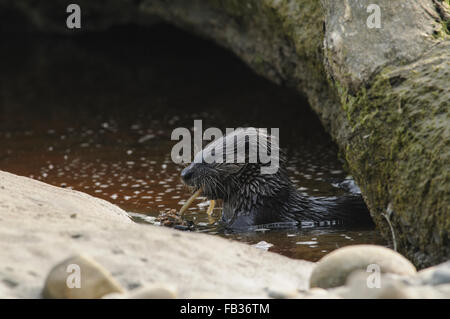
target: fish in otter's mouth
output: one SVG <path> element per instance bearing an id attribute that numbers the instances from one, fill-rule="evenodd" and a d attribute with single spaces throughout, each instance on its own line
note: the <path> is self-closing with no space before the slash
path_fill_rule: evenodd
<path id="1" fill-rule="evenodd" d="M 179 212 L 184 212 L 194 199 L 201 194 L 212 202 L 208 210 L 209 214 L 216 200 L 222 200 L 223 204 L 221 223 L 230 228 L 237 229 L 247 229 L 257 225 L 283 223 L 323 222 L 332 221 L 342 224 L 371 224 L 370 215 L 364 202 L 359 194 L 354 194 L 329 198 L 304 196 L 298 192 L 289 178 L 284 167 L 285 159 L 280 152 L 277 139 L 269 134 L 264 130 L 252 128 L 242 128 L 235 131 L 210 143 L 201 151 L 196 154 L 192 163 L 181 171 L 182 182 L 195 192 Z"/>

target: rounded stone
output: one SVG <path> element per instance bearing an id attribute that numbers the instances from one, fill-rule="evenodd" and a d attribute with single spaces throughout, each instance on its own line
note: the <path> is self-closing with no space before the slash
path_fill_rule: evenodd
<path id="1" fill-rule="evenodd" d="M 450 261 L 431 267 L 422 270 L 417 273 L 418 277 L 422 285 L 437 285 L 450 284 Z"/>
<path id="2" fill-rule="evenodd" d="M 369 272 L 373 272 L 378 270 L 382 273 L 391 273 L 401 275 L 410 276 L 416 274 L 416 269 L 412 263 L 400 254 L 392 250 L 385 247 L 373 245 L 354 245 L 344 247 L 336 250 L 324 256 L 317 264 L 310 278 L 310 287 L 331 288 L 341 286 L 345 284 L 348 277 L 351 273 L 357 270 L 361 270 Z"/>
<path id="3" fill-rule="evenodd" d="M 329 290 L 324 289 L 322 288 L 314 287 L 303 293 L 299 298 L 302 299 L 343 299 L 339 295 Z"/>
<path id="4" fill-rule="evenodd" d="M 121 293 L 113 292 L 114 293 L 110 293 L 105 295 L 100 298 L 102 299 L 126 299 L 126 295 L 125 293 Z"/>
<path id="5" fill-rule="evenodd" d="M 293 287 L 278 286 L 276 287 L 270 287 L 266 289 L 268 297 L 270 298 L 279 299 L 289 299 L 294 298 L 300 293 L 297 289 Z"/>
<path id="6" fill-rule="evenodd" d="M 67 259 L 52 268 L 46 279 L 44 289 L 42 294 L 44 298 L 51 299 L 93 299 L 100 298 L 105 295 L 113 293 L 124 293 L 123 288 L 116 281 L 107 270 L 91 258 L 85 255 L 77 255 Z"/>
<path id="7" fill-rule="evenodd" d="M 188 299 L 227 299 L 226 297 L 214 291 L 193 291 L 188 295 Z"/>
<path id="8" fill-rule="evenodd" d="M 158 284 L 153 285 L 145 286 L 129 293 L 126 297 L 128 299 L 177 299 L 177 289 L 173 287 L 168 285 Z"/>

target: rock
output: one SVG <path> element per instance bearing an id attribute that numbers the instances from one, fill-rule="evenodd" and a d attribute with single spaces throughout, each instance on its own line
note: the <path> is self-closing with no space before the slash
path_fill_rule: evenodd
<path id="1" fill-rule="evenodd" d="M 450 298 L 450 285 L 446 284 L 437 286 L 419 285 L 411 285 L 408 277 L 389 274 L 381 274 L 380 283 L 379 287 L 372 287 L 367 284 L 367 278 L 370 275 L 363 271 L 356 271 L 349 276 L 346 286 L 330 289 L 331 292 L 347 299 L 432 299 L 445 299 Z"/>
<path id="2" fill-rule="evenodd" d="M 226 297 L 217 293 L 218 292 L 210 291 L 196 291 L 189 294 L 188 299 L 226 299 Z"/>
<path id="3" fill-rule="evenodd" d="M 436 292 L 438 292 L 440 295 L 439 299 L 440 298 L 450 299 L 450 284 L 442 284 L 444 285 L 439 285 L 434 287 Z"/>
<path id="4" fill-rule="evenodd" d="M 419 298 L 424 299 L 446 299 L 450 298 L 450 285 L 447 281 L 447 271 L 449 264 L 448 262 L 440 265 L 423 270 L 412 276 L 408 275 L 399 275 L 388 273 L 380 275 L 379 286 L 377 287 L 368 284 L 368 280 L 373 283 L 369 277 L 374 273 L 368 273 L 359 269 L 348 276 L 346 286 L 330 289 L 331 292 L 347 299 L 415 299 Z"/>
<path id="5" fill-rule="evenodd" d="M 445 262 L 439 265 L 422 270 L 418 272 L 417 279 L 420 280 L 420 284 L 425 285 L 437 285 L 450 284 L 450 261 Z"/>
<path id="6" fill-rule="evenodd" d="M 311 276 L 310 281 L 310 287 L 328 288 L 337 287 L 345 284 L 348 276 L 353 272 L 357 270 L 370 271 L 371 275 L 375 269 L 368 269 L 371 267 L 379 268 L 381 273 L 392 273 L 400 275 L 414 275 L 416 271 L 415 267 L 405 258 L 401 255 L 390 249 L 381 246 L 369 245 L 356 245 L 352 246 L 347 246 L 336 250 L 326 255 L 320 259 Z"/>
<path id="7" fill-rule="evenodd" d="M 49 299 L 91 299 L 100 298 L 105 295 L 113 293 L 124 293 L 123 289 L 109 273 L 100 265 L 91 258 L 84 255 L 78 255 L 69 258 L 54 267 L 50 272 L 46 280 L 43 292 L 43 297 Z M 79 275 L 79 279 L 71 278 L 71 276 L 77 276 L 77 271 Z"/>
<path id="8" fill-rule="evenodd" d="M 124 299 L 126 298 L 126 294 L 124 293 L 111 293 L 107 294 L 101 297 L 103 299 Z"/>
<path id="9" fill-rule="evenodd" d="M 404 2 L 384 0 L 375 2 L 380 10 L 381 29 L 364 27 L 370 14 L 367 10 L 371 1 L 347 1 L 343 4 L 332 0 L 324 0 L 324 63 L 341 102 L 335 105 L 342 109 L 331 122 L 331 132 L 344 152 L 350 170 L 362 192 L 377 226 L 385 238 L 396 244 L 399 251 L 421 268 L 444 261 L 450 256 L 450 246 L 446 243 L 450 233 L 450 199 L 448 195 L 449 149 L 448 141 L 450 137 L 450 91 L 447 86 L 450 57 L 447 53 L 450 49 L 450 39 L 447 29 L 441 25 L 445 19 L 436 5 L 437 1 L 423 0 Z M 436 71 L 430 73 L 430 68 Z"/>
<path id="10" fill-rule="evenodd" d="M 41 182 L 0 171 L 0 261 L 0 298 L 39 298 L 46 278 L 52 268 L 70 255 L 85 254 L 90 256 L 109 271 L 122 287 L 145 287 L 156 282 L 177 286 L 179 298 L 185 298 L 195 291 L 213 291 L 230 298 L 267 296 L 265 288 L 287 283 L 299 289 L 307 289 L 314 263 L 292 259 L 273 253 L 259 250 L 245 244 L 206 234 L 177 231 L 169 228 L 131 222 L 126 213 L 114 205 L 80 192 L 52 186 Z M 15 287 L 4 283 L 5 278 L 18 283 Z M 83 233 L 83 240 L 73 238 L 72 234 Z M 77 218 L 69 217 L 76 212 Z M 6 269 L 14 269 L 12 273 Z"/>
<path id="11" fill-rule="evenodd" d="M 177 290 L 173 287 L 167 285 L 161 284 L 155 284 L 153 285 L 139 288 L 129 293 L 127 296 L 128 299 L 177 299 Z"/>
<path id="12" fill-rule="evenodd" d="M 361 270 L 356 270 L 349 275 L 346 281 L 346 286 L 333 289 L 331 289 L 332 292 L 346 299 L 374 299 L 381 298 L 401 299 L 410 298 L 410 295 L 406 291 L 406 286 L 401 280 L 393 280 L 391 274 L 383 276 L 380 272 L 379 281 L 379 286 L 369 285 L 370 277 L 374 274 Z"/>
<path id="13" fill-rule="evenodd" d="M 268 297 L 278 299 L 288 299 L 296 297 L 299 293 L 299 291 L 293 287 L 287 286 L 273 286 L 275 287 L 271 287 L 267 288 L 267 293 Z"/>
<path id="14" fill-rule="evenodd" d="M 317 288 L 312 288 L 305 292 L 301 294 L 298 298 L 301 299 L 342 299 L 342 297 L 332 291 L 315 287 Z"/>

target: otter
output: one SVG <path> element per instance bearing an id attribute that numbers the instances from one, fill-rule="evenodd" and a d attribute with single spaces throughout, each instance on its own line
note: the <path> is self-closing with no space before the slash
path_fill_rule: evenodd
<path id="1" fill-rule="evenodd" d="M 290 179 L 285 168 L 285 156 L 280 150 L 275 138 L 264 130 L 253 128 L 240 128 L 231 133 L 212 142 L 195 155 L 193 162 L 182 170 L 181 179 L 187 186 L 211 200 L 222 200 L 223 206 L 221 222 L 226 228 L 235 229 L 249 229 L 256 226 L 273 225 L 326 225 L 371 225 L 372 221 L 368 210 L 360 194 L 351 194 L 338 197 L 311 197 L 302 195 L 296 188 Z M 268 165 L 260 160 L 260 156 L 253 160 L 249 155 L 250 151 L 255 149 L 277 153 L 278 170 L 271 174 L 261 174 L 261 168 Z M 240 146 L 245 146 L 245 155 L 240 162 L 226 160 L 231 155 L 235 156 Z"/>

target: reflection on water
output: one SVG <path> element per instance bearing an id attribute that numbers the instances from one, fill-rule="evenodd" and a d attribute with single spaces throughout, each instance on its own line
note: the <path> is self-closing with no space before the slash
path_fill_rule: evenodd
<path id="1" fill-rule="evenodd" d="M 304 100 L 292 91 L 278 87 L 255 75 L 233 56 L 211 44 L 166 26 L 159 26 L 149 30 L 137 28 L 123 28 L 104 33 L 87 35 L 75 38 L 49 37 L 18 37 L 7 39 L 0 45 L 0 169 L 40 180 L 54 185 L 76 189 L 107 200 L 133 213 L 133 217 L 137 222 L 155 223 L 154 218 L 162 211 L 179 208 L 190 195 L 180 181 L 179 174 L 182 168 L 171 161 L 170 151 L 175 142 L 170 140 L 171 131 L 178 126 L 192 128 L 194 119 L 202 119 L 204 128 L 215 126 L 224 131 L 226 127 L 252 126 L 259 127 L 280 127 L 280 142 L 289 157 L 288 170 L 298 189 L 306 195 L 334 196 L 344 193 L 333 184 L 347 177 L 337 157 L 337 150 Z M 348 229 L 339 228 L 266 230 L 246 233 L 227 233 L 215 224 L 220 215 L 220 207 L 215 209 L 212 220 L 205 213 L 208 204 L 204 198 L 199 198 L 186 214 L 186 218 L 194 222 L 198 231 L 214 234 L 251 244 L 295 258 L 316 260 L 329 251 L 344 245 L 362 243 L 384 243 L 372 229 Z"/>

